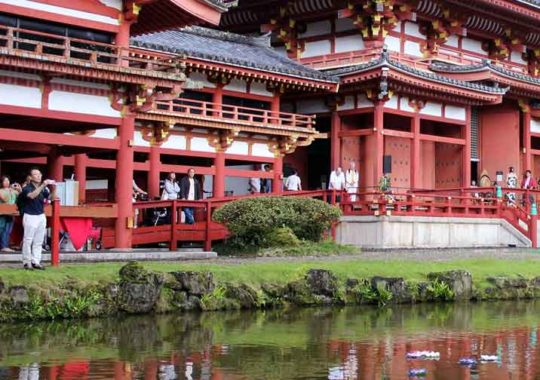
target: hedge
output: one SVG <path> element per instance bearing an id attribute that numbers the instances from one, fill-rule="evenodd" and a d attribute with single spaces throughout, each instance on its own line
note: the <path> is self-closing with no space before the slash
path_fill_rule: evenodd
<path id="1" fill-rule="evenodd" d="M 341 214 L 340 209 L 325 202 L 311 198 L 295 197 L 271 196 L 273 197 L 263 197 L 247 198 L 231 202 L 216 210 L 213 216 L 214 221 L 225 224 L 234 237 L 242 240 L 244 244 L 265 245 L 266 237 L 276 229 L 285 227 L 290 228 L 299 239 L 314 241 L 320 241 L 324 231 L 331 227 L 331 224 L 338 221 Z"/>

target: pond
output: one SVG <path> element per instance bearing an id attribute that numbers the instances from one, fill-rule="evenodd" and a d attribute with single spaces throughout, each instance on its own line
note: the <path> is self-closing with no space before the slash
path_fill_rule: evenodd
<path id="1" fill-rule="evenodd" d="M 540 378 L 540 352 L 538 342 L 538 328 L 540 324 L 540 302 L 522 302 L 396 306 L 380 309 L 368 307 L 320 308 L 250 312 L 183 314 L 37 323 L 0 324 L 0 379 L 209 379 L 374 379 L 410 379 L 411 370 L 425 371 L 426 379 L 487 379 L 491 380 Z M 439 352 L 438 360 L 407 360 L 407 353 L 424 350 Z M 468 366 L 458 364 L 461 358 L 478 358 L 483 354 L 494 355 L 494 361 Z"/>

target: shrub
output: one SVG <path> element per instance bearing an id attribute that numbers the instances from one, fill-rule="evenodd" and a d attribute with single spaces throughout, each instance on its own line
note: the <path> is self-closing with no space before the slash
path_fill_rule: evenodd
<path id="1" fill-rule="evenodd" d="M 268 197 L 247 198 L 231 202 L 217 210 L 213 216 L 214 220 L 225 225 L 234 237 L 241 240 L 244 244 L 264 246 L 268 235 L 271 231 L 281 227 L 289 227 L 298 238 L 305 240 L 319 241 L 324 231 L 330 227 L 333 222 L 337 222 L 342 213 L 339 209 L 322 201 L 309 198 L 273 196 L 275 197 Z"/>
<path id="2" fill-rule="evenodd" d="M 265 240 L 266 246 L 271 247 L 298 247 L 301 243 L 299 239 L 289 227 L 277 227 L 272 230 L 265 236 Z"/>

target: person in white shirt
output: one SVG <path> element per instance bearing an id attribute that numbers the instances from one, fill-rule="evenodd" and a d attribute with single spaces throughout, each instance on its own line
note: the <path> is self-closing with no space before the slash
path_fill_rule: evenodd
<path id="1" fill-rule="evenodd" d="M 261 191 L 261 179 L 258 177 L 251 177 L 249 180 L 249 192 L 252 194 L 260 193 Z M 255 167 L 255 171 L 257 169 L 256 165 Z"/>
<path id="2" fill-rule="evenodd" d="M 170 172 L 168 176 L 164 183 L 164 187 L 163 192 L 161 198 L 163 200 L 172 200 L 177 199 L 179 195 L 180 189 L 178 182 L 176 181 L 176 177 L 175 173 Z"/>
<path id="3" fill-rule="evenodd" d="M 331 190 L 335 190 L 336 192 L 340 192 L 346 188 L 346 182 L 344 172 L 343 172 L 341 167 L 337 167 L 337 169 L 331 172 L 330 177 L 328 189 Z M 340 202 L 341 198 L 339 194 L 337 195 L 336 196 L 336 202 Z"/>
<path id="4" fill-rule="evenodd" d="M 349 168 L 345 174 L 346 186 L 347 193 L 349 193 L 351 202 L 354 202 L 356 199 L 356 193 L 358 192 L 359 174 L 355 167 L 355 162 L 350 160 L 350 164 Z"/>
<path id="5" fill-rule="evenodd" d="M 286 179 L 285 186 L 286 190 L 291 191 L 301 191 L 302 189 L 301 184 L 301 180 L 296 170 L 294 170 L 292 175 L 291 175 Z"/>
<path id="6" fill-rule="evenodd" d="M 180 189 L 180 199 L 191 201 L 194 201 L 202 199 L 202 192 L 201 187 L 199 181 L 195 177 L 195 171 L 192 167 L 188 171 L 188 175 L 182 178 L 179 185 Z M 185 216 L 186 224 L 194 224 L 194 207 L 184 207 L 183 209 Z"/>

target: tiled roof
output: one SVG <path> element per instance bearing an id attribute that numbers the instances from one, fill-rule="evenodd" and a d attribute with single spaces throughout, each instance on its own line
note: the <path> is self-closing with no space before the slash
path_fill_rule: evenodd
<path id="1" fill-rule="evenodd" d="M 211 4 L 218 8 L 227 9 L 236 6 L 238 3 L 238 1 L 236 0 L 205 0 L 206 2 Z"/>
<path id="2" fill-rule="evenodd" d="M 446 77 L 442 75 L 427 71 L 418 69 L 394 60 L 392 60 L 387 52 L 383 52 L 380 57 L 369 62 L 347 67 L 326 71 L 328 75 L 341 77 L 342 76 L 355 73 L 359 73 L 370 69 L 386 67 L 432 81 L 447 84 L 454 86 L 477 91 L 494 94 L 504 94 L 509 90 L 506 88 L 494 87 L 481 84 L 468 82 Z"/>
<path id="3" fill-rule="evenodd" d="M 174 53 L 202 59 L 270 72 L 283 74 L 297 77 L 315 79 L 330 82 L 338 82 L 338 79 L 313 69 L 308 68 L 280 54 L 269 47 L 265 37 L 250 37 L 199 27 L 190 27 L 182 29 L 165 31 L 136 37 L 131 40 L 132 46 Z"/>
<path id="4" fill-rule="evenodd" d="M 481 63 L 472 65 L 457 65 L 437 63 L 432 64 L 431 67 L 434 71 L 458 73 L 467 73 L 485 71 L 486 69 L 497 73 L 508 78 L 536 85 L 540 85 L 540 78 L 536 78 L 528 75 L 513 71 L 492 63 L 490 60 L 485 60 Z"/>

